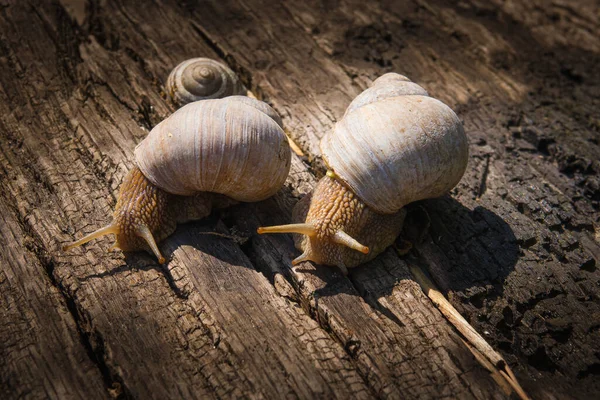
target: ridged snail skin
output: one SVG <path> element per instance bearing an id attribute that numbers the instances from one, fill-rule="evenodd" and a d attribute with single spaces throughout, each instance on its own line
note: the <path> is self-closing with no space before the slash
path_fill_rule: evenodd
<path id="1" fill-rule="evenodd" d="M 278 115 L 270 106 L 258 100 L 241 96 L 231 96 L 227 98 L 194 102 L 183 107 L 153 128 L 149 134 L 135 149 L 136 167 L 130 171 L 122 184 L 111 224 L 63 248 L 68 250 L 100 236 L 111 233 L 116 235 L 116 247 L 125 250 L 151 250 L 162 264 L 165 260 L 156 244 L 172 233 L 178 223 L 202 218 L 208 215 L 212 207 L 223 207 L 238 201 L 258 201 L 273 195 L 284 183 L 291 165 L 291 152 Z"/>
<path id="2" fill-rule="evenodd" d="M 259 228 L 259 233 L 290 232 L 303 234 L 296 238 L 296 246 L 304 253 L 293 262 L 309 260 L 322 264 L 337 265 L 344 271 L 371 259 L 394 242 L 402 227 L 405 211 L 401 208 L 414 201 L 441 196 L 455 186 L 464 174 L 468 159 L 468 144 L 461 122 L 453 111 L 443 103 L 429 96 L 423 88 L 399 74 L 388 73 L 373 82 L 372 86 L 356 97 L 334 129 L 322 138 L 320 145 L 323 157 L 329 169 L 328 175 L 321 180 L 310 197 L 301 201 L 293 212 L 295 224 L 277 227 Z"/>
<path id="3" fill-rule="evenodd" d="M 200 100 L 215 99 L 237 95 L 244 95 L 248 92 L 235 73 L 227 66 L 217 61 L 206 58 L 192 58 L 181 63 L 173 69 L 167 80 L 165 87 L 168 95 L 176 104 L 183 105 Z"/>

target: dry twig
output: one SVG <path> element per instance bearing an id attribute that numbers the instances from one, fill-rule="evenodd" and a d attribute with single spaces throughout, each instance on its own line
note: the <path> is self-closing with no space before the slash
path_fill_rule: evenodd
<path id="1" fill-rule="evenodd" d="M 499 373 L 513 389 L 521 399 L 526 400 L 530 399 L 518 382 L 512 371 L 500 354 L 495 351 L 485 340 L 460 314 L 436 287 L 434 283 L 428 278 L 418 266 L 408 263 L 412 274 L 415 279 L 420 285 L 425 293 L 432 301 L 444 316 L 461 334 L 469 345 L 473 346 L 488 362 L 483 362 L 476 354 L 476 357 L 481 364 L 489 370 L 493 367 L 492 373 Z"/>

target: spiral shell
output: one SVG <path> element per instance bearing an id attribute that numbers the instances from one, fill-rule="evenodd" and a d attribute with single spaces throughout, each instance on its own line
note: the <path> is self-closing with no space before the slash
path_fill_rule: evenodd
<path id="1" fill-rule="evenodd" d="M 206 100 L 186 105 L 156 126 L 135 149 L 136 163 L 146 178 L 165 191 L 180 195 L 190 195 L 202 191 L 221 193 L 239 201 L 258 201 L 273 195 L 283 184 L 288 174 L 291 162 L 291 154 L 287 138 L 282 130 L 281 121 L 275 111 L 265 103 L 245 96 L 233 96 L 222 99 Z"/>
<path id="2" fill-rule="evenodd" d="M 380 213 L 394 213 L 407 204 L 418 200 L 440 196 L 455 186 L 460 180 L 466 168 L 468 157 L 468 143 L 460 121 L 454 112 L 443 103 L 428 96 L 424 89 L 398 74 L 386 74 L 378 79 L 351 103 L 343 118 L 337 123 L 333 131 L 323 138 L 320 145 L 323 156 L 328 166 L 367 204 Z"/>
<path id="3" fill-rule="evenodd" d="M 246 94 L 246 89 L 240 81 L 236 74 L 227 66 L 214 60 L 206 58 L 194 58 L 183 62 L 173 69 L 167 80 L 166 87 L 167 92 L 174 102 L 182 105 L 200 100 L 221 98 L 234 95 L 242 95 Z"/>
<path id="4" fill-rule="evenodd" d="M 365 105 L 382 99 L 404 95 L 415 95 L 430 96 L 425 89 L 409 80 L 408 78 L 402 75 L 394 73 L 387 73 L 378 78 L 373 82 L 372 86 L 364 91 L 355 98 L 348 107 L 344 115 L 345 115 Z"/>

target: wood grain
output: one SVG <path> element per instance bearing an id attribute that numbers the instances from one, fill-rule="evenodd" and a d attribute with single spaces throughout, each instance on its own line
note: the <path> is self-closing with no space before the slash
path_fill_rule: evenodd
<path id="1" fill-rule="evenodd" d="M 258 225 L 289 222 L 292 207 L 324 171 L 317 142 L 343 114 L 348 103 L 376 77 L 391 70 L 406 75 L 458 111 L 469 137 L 471 155 L 466 176 L 451 195 L 409 206 L 409 219 L 402 236 L 414 242 L 414 256 L 462 314 L 505 357 L 532 398 L 588 398 L 598 392 L 599 290 L 600 163 L 599 122 L 600 13 L 596 1 L 545 0 L 500 2 L 417 0 L 404 2 L 312 1 L 302 2 L 157 0 L 150 3 L 66 0 L 45 2 L 0 2 L 0 247 L 0 316 L 0 392 L 2 398 L 256 398 L 506 398 L 503 392 L 413 280 L 407 264 L 391 250 L 344 278 L 336 269 L 305 264 L 291 271 L 290 260 L 297 254 L 288 236 L 256 236 Z M 171 68 L 188 57 L 209 56 L 228 63 L 257 96 L 269 102 L 283 117 L 285 128 L 308 157 L 295 159 L 286 187 L 270 200 L 214 212 L 210 218 L 182 226 L 160 246 L 171 260 L 163 267 L 144 253 L 107 253 L 111 240 L 96 241 L 65 255 L 60 245 L 109 221 L 121 180 L 132 165 L 133 149 L 151 128 L 172 112 L 161 87 Z"/>

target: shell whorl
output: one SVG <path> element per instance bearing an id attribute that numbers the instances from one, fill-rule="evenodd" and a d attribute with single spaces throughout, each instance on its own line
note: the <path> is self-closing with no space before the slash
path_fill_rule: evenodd
<path id="1" fill-rule="evenodd" d="M 221 98 L 234 95 L 242 95 L 246 94 L 246 89 L 240 81 L 236 74 L 227 66 L 214 60 L 206 58 L 194 58 L 185 61 L 176 66 L 167 79 L 166 88 L 167 93 L 175 103 L 182 105 L 200 100 Z"/>
<path id="2" fill-rule="evenodd" d="M 355 98 L 333 130 L 323 138 L 320 145 L 326 164 L 367 204 L 380 213 L 394 213 L 407 204 L 418 200 L 440 196 L 455 186 L 460 180 L 466 168 L 468 157 L 468 144 L 460 121 L 454 112 L 443 103 L 428 96 L 425 90 L 401 75 L 391 73 L 385 75 L 374 81 L 373 85 Z"/>
<path id="3" fill-rule="evenodd" d="M 344 116 L 353 111 L 363 106 L 386 98 L 407 95 L 415 95 L 430 96 L 425 89 L 409 80 L 408 78 L 402 75 L 394 73 L 387 73 L 378 78 L 372 83 L 371 87 L 367 89 L 357 96 L 350 104 L 346 110 Z"/>
<path id="4" fill-rule="evenodd" d="M 181 195 L 191 195 L 198 192 L 205 191 L 224 194 L 238 201 L 258 201 L 273 195 L 283 184 L 288 174 L 291 163 L 291 154 L 287 138 L 284 133 L 277 113 L 264 102 L 241 96 L 232 96 L 222 99 L 200 101 L 186 105 L 156 126 L 135 149 L 135 156 L 138 167 L 153 184 L 170 193 Z"/>

